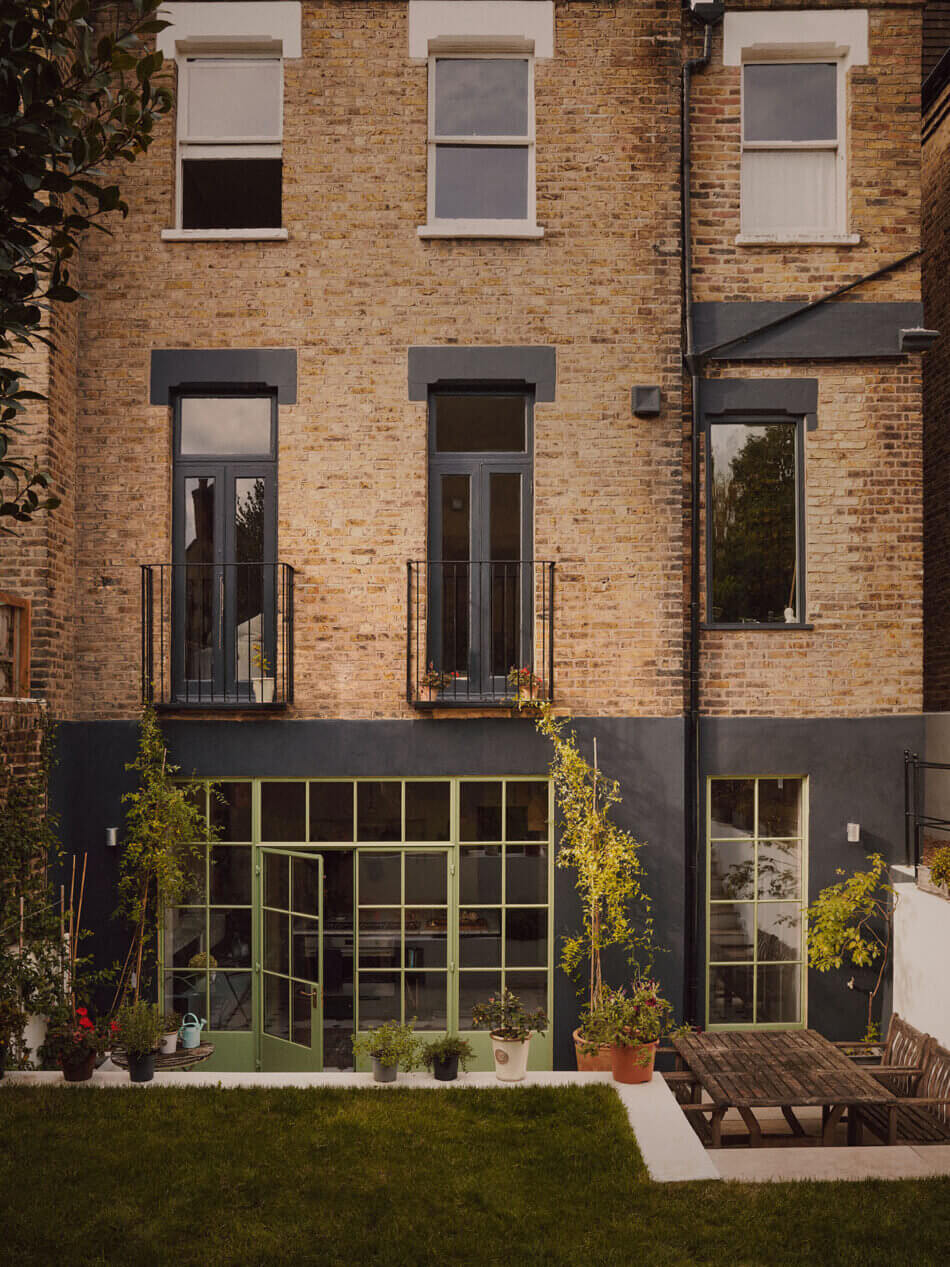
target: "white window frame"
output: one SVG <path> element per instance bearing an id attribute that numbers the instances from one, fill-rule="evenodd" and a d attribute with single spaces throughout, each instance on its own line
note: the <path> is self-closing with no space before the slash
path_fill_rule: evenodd
<path id="1" fill-rule="evenodd" d="M 431 52 L 428 60 L 427 185 L 427 223 L 417 229 L 418 237 L 523 238 L 541 238 L 545 231 L 536 224 L 536 136 L 534 54 L 526 51 L 511 52 L 480 49 L 476 51 Z M 452 135 L 439 135 L 435 129 L 436 92 L 435 88 L 436 64 L 438 60 L 519 60 L 528 63 L 528 111 L 527 132 L 524 136 Z M 450 145 L 524 147 L 528 152 L 527 195 L 527 214 L 525 219 L 436 218 L 436 153 L 439 145 Z"/>
<path id="2" fill-rule="evenodd" d="M 167 241 L 209 240 L 288 240 L 287 228 L 266 227 L 186 229 L 182 227 L 183 160 L 187 157 L 197 159 L 242 158 L 282 158 L 284 86 L 283 58 L 279 52 L 223 48 L 198 52 L 182 52 L 178 58 L 178 88 L 176 120 L 175 200 L 175 229 L 162 231 L 161 238 Z M 186 135 L 191 63 L 209 61 L 224 61 L 237 62 L 265 61 L 278 63 L 280 124 L 277 134 L 226 138 Z"/>
<path id="3" fill-rule="evenodd" d="M 740 232 L 735 241 L 740 244 L 788 242 L 857 244 L 860 236 L 848 234 L 849 212 L 846 56 L 817 55 L 814 51 L 803 48 L 776 55 L 744 53 L 741 64 L 740 97 L 740 135 L 742 162 L 746 153 L 788 151 L 808 152 L 831 151 L 835 152 L 835 182 L 836 214 L 835 223 L 824 231 L 816 231 L 814 227 L 788 231 L 762 230 L 746 226 L 746 207 L 740 206 Z M 836 66 L 836 124 L 837 136 L 834 141 L 747 141 L 745 137 L 745 70 L 748 65 L 780 65 L 785 64 L 830 64 Z"/>

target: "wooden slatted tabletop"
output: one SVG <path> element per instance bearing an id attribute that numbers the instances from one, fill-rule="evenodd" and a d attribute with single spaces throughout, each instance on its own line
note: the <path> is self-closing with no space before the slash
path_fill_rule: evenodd
<path id="1" fill-rule="evenodd" d="M 746 1123 L 753 1146 L 764 1142 L 753 1109 L 775 1107 L 781 1109 L 797 1141 L 808 1138 L 794 1114 L 794 1108 L 821 1106 L 824 1112 L 823 1143 L 833 1143 L 835 1127 L 848 1106 L 876 1104 L 887 1108 L 896 1126 L 896 1097 L 881 1084 L 867 1067 L 858 1066 L 820 1034 L 811 1030 L 760 1032 L 743 1031 L 681 1034 L 672 1040 L 677 1053 L 709 1097 L 712 1104 L 693 1103 L 684 1110 L 704 1121 L 709 1114 L 709 1135 L 714 1148 L 721 1144 L 721 1121 L 726 1109 L 735 1108 Z"/>

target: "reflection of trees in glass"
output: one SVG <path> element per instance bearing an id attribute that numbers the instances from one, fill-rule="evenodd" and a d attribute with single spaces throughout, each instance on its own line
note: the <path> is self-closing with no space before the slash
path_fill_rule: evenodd
<path id="1" fill-rule="evenodd" d="M 263 478 L 238 479 L 237 484 L 235 511 L 235 563 L 263 562 L 264 537 L 265 483 Z"/>
<path id="2" fill-rule="evenodd" d="M 736 432 L 735 424 L 711 427 L 713 475 L 711 490 L 713 618 L 726 623 L 783 621 L 785 607 L 795 607 L 796 522 L 795 499 L 795 424 L 773 424 L 744 428 L 748 435 L 731 458 L 726 446 Z"/>

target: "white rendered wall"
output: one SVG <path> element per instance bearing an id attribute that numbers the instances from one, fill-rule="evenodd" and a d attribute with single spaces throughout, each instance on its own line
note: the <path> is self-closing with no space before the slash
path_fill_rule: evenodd
<path id="1" fill-rule="evenodd" d="M 912 1025 L 936 1037 L 943 1046 L 950 1047 L 950 900 L 920 890 L 914 881 L 912 867 L 892 867 L 891 878 L 899 896 L 894 916 L 893 1010 Z"/>

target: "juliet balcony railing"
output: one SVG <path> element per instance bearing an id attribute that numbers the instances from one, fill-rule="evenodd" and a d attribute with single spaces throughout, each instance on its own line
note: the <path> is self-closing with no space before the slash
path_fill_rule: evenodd
<path id="1" fill-rule="evenodd" d="M 141 565 L 141 626 L 142 698 L 163 707 L 264 709 L 284 707 L 293 701 L 294 595 L 294 569 L 286 563 L 187 563 Z"/>
<path id="2" fill-rule="evenodd" d="M 513 707 L 520 696 L 549 701 L 553 699 L 554 673 L 555 565 L 552 561 L 428 561 L 407 562 L 407 642 L 406 651 L 407 701 L 419 709 L 466 707 Z"/>

